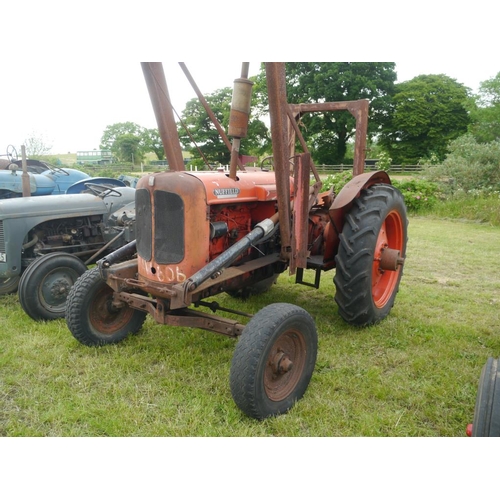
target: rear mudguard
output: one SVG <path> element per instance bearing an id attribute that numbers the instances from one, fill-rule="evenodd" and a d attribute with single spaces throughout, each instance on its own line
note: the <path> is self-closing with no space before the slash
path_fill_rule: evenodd
<path id="1" fill-rule="evenodd" d="M 386 172 L 382 171 L 378 171 L 360 174 L 356 176 L 344 186 L 340 192 L 335 198 L 329 209 L 329 213 L 331 224 L 327 225 L 325 232 L 325 238 L 327 241 L 324 258 L 325 262 L 332 261 L 337 252 L 339 241 L 339 235 L 342 231 L 346 215 L 350 209 L 354 200 L 357 198 L 362 190 L 374 184 L 382 183 L 391 184 L 390 178 Z"/>

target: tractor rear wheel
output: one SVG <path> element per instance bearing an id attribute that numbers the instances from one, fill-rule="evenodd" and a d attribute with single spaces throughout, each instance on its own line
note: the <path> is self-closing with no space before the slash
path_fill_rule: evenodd
<path id="1" fill-rule="evenodd" d="M 66 308 L 66 321 L 69 329 L 74 337 L 83 344 L 90 346 L 98 346 L 117 343 L 125 339 L 129 333 L 135 333 L 140 330 L 145 320 L 147 312 L 136 310 L 123 303 L 118 306 L 113 302 L 113 291 L 102 279 L 98 268 L 96 267 L 83 274 L 72 287 L 68 296 Z"/>
<path id="2" fill-rule="evenodd" d="M 16 276 L 10 278 L 0 279 L 0 295 L 3 295 L 15 293 L 18 289 L 19 282 L 20 280 L 20 276 Z"/>
<path id="3" fill-rule="evenodd" d="M 336 256 L 336 273 L 334 279 L 336 290 L 335 299 L 338 305 L 340 314 L 344 320 L 351 324 L 362 326 L 373 324 L 386 317 L 393 306 L 403 271 L 403 264 L 406 252 L 408 222 L 403 196 L 396 188 L 387 184 L 376 184 L 362 191 L 359 197 L 355 199 L 352 207 L 347 216 L 340 238 L 339 250 Z"/>
<path id="4" fill-rule="evenodd" d="M 499 359 L 489 358 L 483 368 L 480 377 L 472 427 L 472 437 L 500 437 L 500 364 Z"/>
<path id="5" fill-rule="evenodd" d="M 26 313 L 34 320 L 52 320 L 65 317 L 66 301 L 69 291 L 79 277 L 87 271 L 87 267 L 78 257 L 62 252 L 48 254 L 32 262 L 22 275 L 19 284 L 18 295 L 21 306 Z"/>
<path id="6" fill-rule="evenodd" d="M 303 396 L 310 382 L 316 361 L 318 339 L 314 321 L 307 311 L 295 305 L 283 303 L 276 303 L 265 307 L 256 314 L 245 327 L 234 352 L 230 372 L 230 387 L 233 398 L 238 407 L 249 416 L 260 420 L 271 416 L 285 413 Z"/>

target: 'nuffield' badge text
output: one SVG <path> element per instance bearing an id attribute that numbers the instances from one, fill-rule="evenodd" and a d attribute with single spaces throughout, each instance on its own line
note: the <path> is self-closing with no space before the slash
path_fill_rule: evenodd
<path id="1" fill-rule="evenodd" d="M 240 188 L 219 188 L 213 190 L 214 195 L 219 199 L 230 198 L 237 196 L 240 192 Z"/>

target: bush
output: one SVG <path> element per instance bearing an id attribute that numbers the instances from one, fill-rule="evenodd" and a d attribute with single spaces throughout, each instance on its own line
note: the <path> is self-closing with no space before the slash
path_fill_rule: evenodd
<path id="1" fill-rule="evenodd" d="M 436 203 L 441 195 L 441 193 L 438 183 L 433 182 L 422 179 L 410 179 L 406 180 L 393 180 L 392 182 L 394 186 L 400 190 L 403 195 L 407 209 L 411 212 L 418 212 L 432 208 Z"/>
<path id="2" fill-rule="evenodd" d="M 406 180 L 392 180 L 392 184 L 402 193 L 408 210 L 412 212 L 418 212 L 422 210 L 431 208 L 437 201 L 441 194 L 439 187 L 437 183 L 421 179 L 410 179 Z M 345 184 L 351 180 L 353 176 L 351 171 L 345 171 L 329 175 L 323 182 L 322 190 L 326 191 L 333 187 L 334 194 L 338 195 Z"/>
<path id="3" fill-rule="evenodd" d="M 328 175 L 322 182 L 322 191 L 327 191 L 333 187 L 333 191 L 337 196 L 343 187 L 352 179 L 353 175 L 351 170 L 348 170 Z"/>
<path id="4" fill-rule="evenodd" d="M 387 153 L 383 152 L 381 153 L 380 153 L 378 161 L 375 164 L 377 170 L 382 170 L 386 172 L 389 172 L 391 166 L 392 160 Z"/>
<path id="5" fill-rule="evenodd" d="M 500 140 L 484 144 L 478 143 L 471 134 L 465 134 L 449 144 L 449 153 L 441 165 L 425 165 L 422 175 L 431 180 L 442 182 L 443 190 L 448 194 L 452 194 L 462 189 L 465 193 L 476 190 L 492 189 L 496 191 L 500 190 Z"/>

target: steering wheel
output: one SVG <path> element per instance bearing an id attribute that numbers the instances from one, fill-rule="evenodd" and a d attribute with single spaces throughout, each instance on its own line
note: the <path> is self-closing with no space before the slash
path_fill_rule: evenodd
<path id="1" fill-rule="evenodd" d="M 260 164 L 260 167 L 262 171 L 266 171 L 275 170 L 274 163 L 274 158 L 271 154 L 271 156 L 267 156 L 263 158 Z M 292 167 L 290 170 L 290 176 L 293 177 L 294 175 L 294 170 Z M 289 162 L 293 168 L 293 160 L 294 156 L 289 159 Z M 265 164 L 267 163 L 268 165 Z"/>
<path id="2" fill-rule="evenodd" d="M 11 162 L 18 160 L 18 154 L 16 148 L 12 145 L 8 145 L 7 148 L 6 152 L 7 154 L 6 155 Z"/>
<path id="3" fill-rule="evenodd" d="M 98 196 L 104 197 L 110 195 L 117 197 L 121 197 L 123 193 L 111 187 L 106 185 L 93 183 L 89 182 L 90 183 L 84 183 L 85 187 Z"/>
<path id="4" fill-rule="evenodd" d="M 266 156 L 261 162 L 260 166 L 261 170 L 265 171 L 274 170 L 274 160 L 272 155 L 270 156 Z M 266 166 L 266 164 L 267 163 L 270 165 Z"/>
<path id="5" fill-rule="evenodd" d="M 69 176 L 71 174 L 62 168 L 55 166 L 46 162 L 44 162 L 47 167 L 52 171 L 57 172 L 63 175 Z"/>

